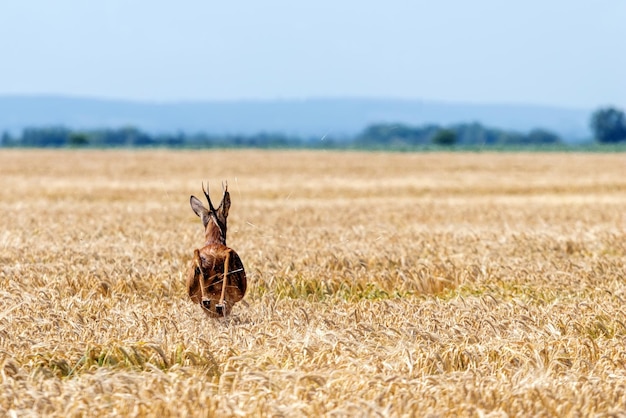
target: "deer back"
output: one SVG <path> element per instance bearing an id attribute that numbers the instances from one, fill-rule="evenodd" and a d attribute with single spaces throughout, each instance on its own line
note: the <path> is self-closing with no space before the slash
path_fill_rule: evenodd
<path id="1" fill-rule="evenodd" d="M 219 317 L 229 315 L 234 304 L 240 301 L 245 295 L 247 288 L 247 278 L 243 264 L 238 254 L 228 247 L 218 244 L 211 244 L 194 251 L 194 259 L 188 275 L 187 283 L 189 296 L 194 303 L 199 303 L 210 317 Z M 226 265 L 227 255 L 228 257 L 228 282 L 225 292 L 225 312 L 218 312 L 216 308 L 221 302 L 222 286 L 224 282 L 223 276 Z M 205 301 L 203 305 L 202 282 L 205 282 L 204 294 Z"/>

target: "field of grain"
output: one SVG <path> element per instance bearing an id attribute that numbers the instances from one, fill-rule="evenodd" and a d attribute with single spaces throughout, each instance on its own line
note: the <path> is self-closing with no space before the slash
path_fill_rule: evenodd
<path id="1" fill-rule="evenodd" d="M 624 414 L 626 407 L 626 158 L 624 154 L 410 154 L 259 151 L 67 151 L 5 150 L 0 152 L 0 416 L 560 416 Z M 210 319 L 187 299 L 184 276 L 194 250 L 202 245 L 202 225 L 189 206 L 189 194 L 200 196 L 203 179 L 219 199 L 222 180 L 228 180 L 231 193 L 228 242 L 241 256 L 248 274 L 248 294 L 227 319 Z"/>

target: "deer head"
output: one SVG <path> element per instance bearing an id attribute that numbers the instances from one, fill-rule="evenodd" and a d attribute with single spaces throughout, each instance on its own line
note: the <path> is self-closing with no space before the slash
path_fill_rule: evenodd
<path id="1" fill-rule="evenodd" d="M 206 240 L 205 245 L 214 244 L 219 244 L 226 245 L 227 221 L 228 214 L 231 202 L 227 183 L 223 184 L 223 196 L 221 201 L 217 208 L 214 207 L 210 198 L 208 191 L 208 183 L 206 191 L 203 184 L 202 186 L 203 192 L 208 202 L 209 208 L 207 209 L 198 198 L 192 195 L 190 198 L 190 204 L 193 211 L 200 217 L 205 228 L 205 236 Z"/>

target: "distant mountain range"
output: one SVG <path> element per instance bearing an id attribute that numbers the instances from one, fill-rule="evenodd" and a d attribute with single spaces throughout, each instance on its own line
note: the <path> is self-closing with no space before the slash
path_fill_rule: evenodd
<path id="1" fill-rule="evenodd" d="M 145 102 L 57 96 L 0 96 L 0 131 L 18 132 L 24 128 L 60 125 L 75 129 L 111 128 L 133 126 L 152 133 L 184 131 L 188 133 L 203 132 L 214 134 L 255 134 L 260 132 L 279 133 L 309 137 L 329 135 L 338 137 L 354 135 L 373 123 L 402 123 L 417 126 L 428 124 L 448 125 L 458 123 L 478 122 L 486 126 L 526 132 L 536 127 L 553 131 L 569 142 L 577 142 L 590 138 L 589 124 L 590 110 L 542 106 L 454 103 L 414 100 L 388 99 L 360 99 L 354 98 L 290 100 L 178 102 Z"/>

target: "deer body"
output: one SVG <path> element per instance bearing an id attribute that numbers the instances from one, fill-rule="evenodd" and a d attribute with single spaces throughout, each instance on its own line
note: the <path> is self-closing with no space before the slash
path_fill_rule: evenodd
<path id="1" fill-rule="evenodd" d="M 194 303 L 198 303 L 209 316 L 214 317 L 226 316 L 230 314 L 233 305 L 244 297 L 247 285 L 246 275 L 243 264 L 237 253 L 226 245 L 227 218 L 230 205 L 230 198 L 226 184 L 224 188 L 224 195 L 218 207 L 214 208 L 207 191 L 203 190 L 209 204 L 209 209 L 205 208 L 201 202 L 195 196 L 191 196 L 190 203 L 192 209 L 201 219 L 205 228 L 205 245 L 200 249 L 194 250 L 194 256 L 187 277 L 187 287 L 189 296 Z"/>

